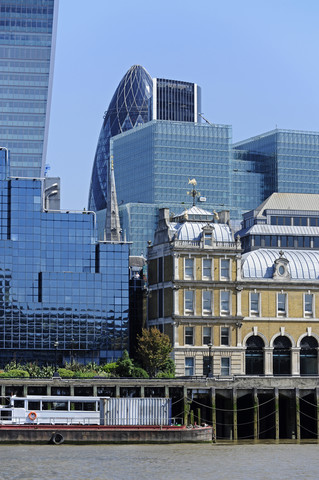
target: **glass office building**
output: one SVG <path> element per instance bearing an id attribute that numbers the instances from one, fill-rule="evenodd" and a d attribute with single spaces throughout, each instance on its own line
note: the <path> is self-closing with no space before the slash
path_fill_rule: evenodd
<path id="1" fill-rule="evenodd" d="M 195 123 L 154 120 L 146 124 L 126 132 L 111 139 L 110 150 L 114 160 L 115 179 L 120 213 L 122 220 L 122 227 L 128 241 L 132 241 L 131 255 L 146 254 L 147 241 L 153 238 L 157 215 L 156 209 L 160 207 L 170 207 L 176 215 L 193 204 L 193 198 L 186 193 L 193 188 L 188 183 L 190 179 L 196 179 L 200 193 L 197 198 L 204 201 L 205 209 L 229 210 L 231 206 L 231 184 L 229 180 L 231 172 L 231 127 L 226 125 L 212 125 Z"/>
<path id="2" fill-rule="evenodd" d="M 0 145 L 9 149 L 11 157 L 11 172 L 13 176 L 40 177 L 44 176 L 48 133 L 56 32 L 58 0 L 1 0 L 0 9 Z"/>
<path id="3" fill-rule="evenodd" d="M 201 89 L 197 84 L 188 82 L 165 79 L 155 78 L 153 80 L 153 92 L 151 106 L 150 119 L 190 122 L 198 122 L 198 115 L 201 111 Z"/>
<path id="4" fill-rule="evenodd" d="M 95 214 L 86 212 L 50 211 L 43 195 L 43 182 L 39 180 L 8 177 L 8 160 L 3 149 L 0 153 L 0 235 L 0 364 L 13 360 L 24 361 L 54 362 L 56 352 L 59 362 L 73 358 L 81 362 L 95 361 L 104 362 L 119 358 L 128 346 L 128 308 L 129 282 L 128 245 L 124 243 L 97 242 Z"/>
<path id="5" fill-rule="evenodd" d="M 277 129 L 234 144 L 233 169 L 233 197 L 232 202 L 235 207 L 237 199 L 237 214 L 253 209 L 274 192 L 285 193 L 319 193 L 319 132 L 312 132 Z"/>
<path id="6" fill-rule="evenodd" d="M 152 92 L 152 79 L 145 69 L 139 65 L 133 65 L 123 77 L 114 94 L 107 111 L 105 113 L 96 151 L 93 167 L 91 181 L 89 196 L 89 210 L 100 211 L 106 209 L 107 199 L 107 190 L 110 159 L 110 154 L 109 150 L 110 138 L 116 135 L 148 121 L 149 117 L 149 102 Z"/>

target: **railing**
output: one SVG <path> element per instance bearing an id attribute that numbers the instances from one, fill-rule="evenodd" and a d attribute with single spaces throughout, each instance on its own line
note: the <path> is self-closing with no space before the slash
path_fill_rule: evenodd
<path id="1" fill-rule="evenodd" d="M 212 244 L 210 245 L 206 245 L 202 242 L 201 241 L 179 240 L 174 240 L 174 246 L 177 247 L 201 247 L 204 249 L 217 249 L 224 248 L 237 249 L 241 250 L 241 246 L 238 242 L 218 241 L 212 242 Z"/>

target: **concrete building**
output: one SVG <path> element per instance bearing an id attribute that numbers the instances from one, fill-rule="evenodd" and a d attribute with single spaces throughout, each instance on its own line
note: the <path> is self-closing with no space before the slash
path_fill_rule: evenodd
<path id="1" fill-rule="evenodd" d="M 1 114 L 0 125 L 0 145 L 10 150 L 12 175 L 22 177 L 44 177 L 45 169 L 51 99 L 57 22 L 58 0 L 48 0 L 44 1 L 34 0 L 2 0 L 0 7 L 0 107 Z"/>

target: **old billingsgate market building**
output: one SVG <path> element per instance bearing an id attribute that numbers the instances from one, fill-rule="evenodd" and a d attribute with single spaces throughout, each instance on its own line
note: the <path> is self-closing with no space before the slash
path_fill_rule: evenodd
<path id="1" fill-rule="evenodd" d="M 227 212 L 211 213 L 195 206 L 170 219 L 168 209 L 161 209 L 159 223 L 153 243 L 148 250 L 149 270 L 148 323 L 157 327 L 171 337 L 177 376 L 210 376 L 225 378 L 235 375 L 289 376 L 318 375 L 319 307 L 318 277 L 319 273 L 319 195 L 301 194 L 274 194 L 258 208 L 244 215 L 243 228 L 235 238 L 230 226 Z M 245 247 L 245 254 L 242 249 L 242 242 Z"/>

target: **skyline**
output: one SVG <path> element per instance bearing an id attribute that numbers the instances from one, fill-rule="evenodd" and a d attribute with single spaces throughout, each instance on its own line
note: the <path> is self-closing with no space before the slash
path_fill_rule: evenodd
<path id="1" fill-rule="evenodd" d="M 51 168 L 48 175 L 61 177 L 62 208 L 79 210 L 87 206 L 88 194 L 93 162 L 104 113 L 121 78 L 133 64 L 141 64 L 152 76 L 194 82 L 202 88 L 202 113 L 211 123 L 232 125 L 234 143 L 277 128 L 315 131 L 319 130 L 317 115 L 318 106 L 317 81 L 319 68 L 315 61 L 318 36 L 316 22 L 319 6 L 313 1 L 308 1 L 306 10 L 298 1 L 264 2 L 243 1 L 239 4 L 232 0 L 224 3 L 202 1 L 194 15 L 194 6 L 190 1 L 162 2 L 160 10 L 142 0 L 133 3 L 125 1 L 119 6 L 98 0 L 93 1 L 94 8 L 87 10 L 84 0 L 61 0 L 59 7 L 57 42 L 47 161 Z"/>

